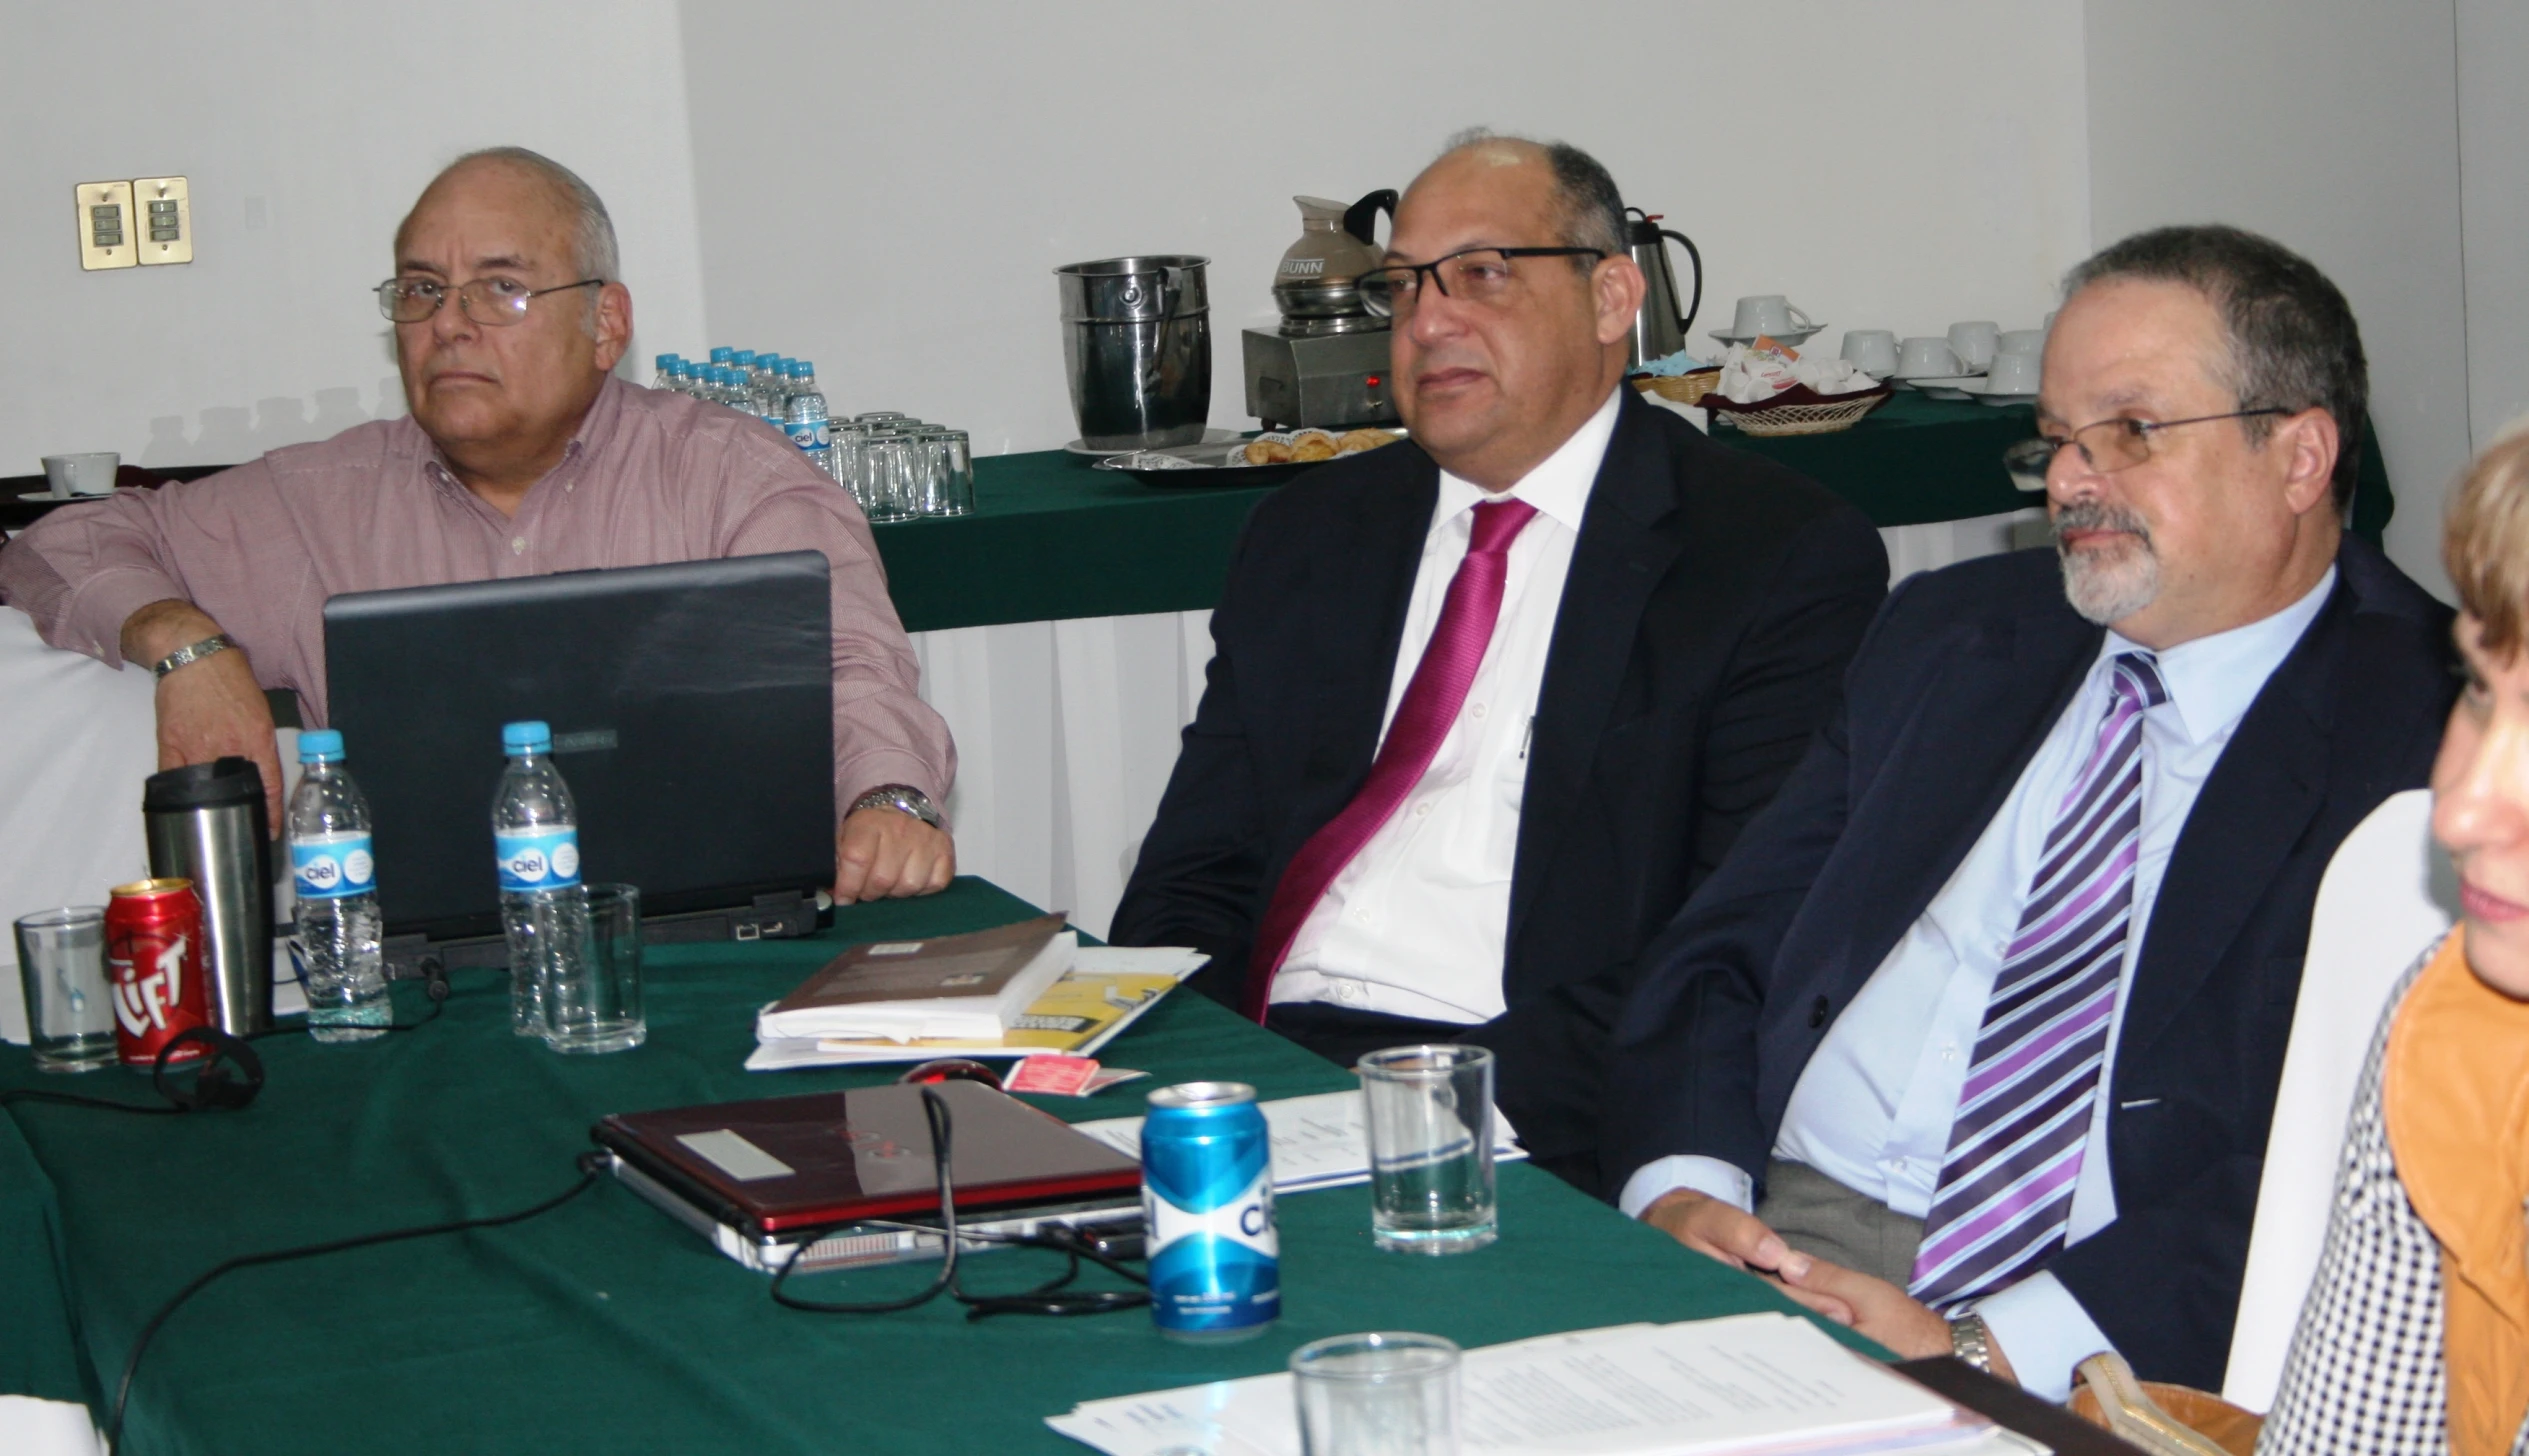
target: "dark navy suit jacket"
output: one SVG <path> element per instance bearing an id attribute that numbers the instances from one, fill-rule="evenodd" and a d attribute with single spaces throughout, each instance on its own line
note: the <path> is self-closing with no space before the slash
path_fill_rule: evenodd
<path id="1" fill-rule="evenodd" d="M 2172 852 L 2130 988 L 2107 1096 L 2116 1221 L 2047 1265 L 2142 1376 L 2217 1390 L 2223 1377 L 2269 1123 L 2319 879 L 2340 841 L 2387 795 L 2425 784 L 2454 692 L 2448 612 L 2363 540 L 2346 539 L 2331 599 L 2252 704 L 2201 791 Z M 1776 799 L 1650 950 L 1618 1029 L 1605 1165 L 1613 1183 L 1664 1154 L 1714 1155 L 1761 1177 L 1794 1085 L 1831 1026 L 1969 852 L 2095 660 L 2104 633 L 2067 607 L 2054 553 L 2034 551 L 1977 560 L 1908 580 L 1890 598 L 1848 673 L 1845 702 Z"/>
<path id="2" fill-rule="evenodd" d="M 1886 553 L 1866 517 L 1821 487 L 1763 458 L 1719 445 L 1627 390 L 1570 564 L 1544 670 L 1520 815 L 1504 965 L 1468 971 L 1502 977 L 1509 1011 L 1468 1038 L 1497 1050 L 1499 1103 L 1534 1155 L 1592 1163 L 1609 1035 L 1639 953 L 1777 788 L 1831 710 L 1845 665 L 1886 591 Z M 1211 625 L 1216 644 L 1202 701 L 1110 932 L 1118 944 L 1192 944 L 1215 957 L 1196 985 L 1235 1006 L 1261 912 L 1292 854 L 1360 789 L 1376 750 L 1407 609 L 1439 490 L 1435 463 L 1410 442 L 1329 464 L 1285 486 L 1256 508 Z"/>

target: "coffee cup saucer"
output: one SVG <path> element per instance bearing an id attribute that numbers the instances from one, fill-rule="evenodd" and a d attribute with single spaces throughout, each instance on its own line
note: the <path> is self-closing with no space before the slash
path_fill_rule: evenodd
<path id="1" fill-rule="evenodd" d="M 74 494 L 57 494 L 50 491 L 20 492 L 16 498 L 22 501 L 66 501 L 85 498 Z"/>
<path id="2" fill-rule="evenodd" d="M 1895 382 L 1904 387 L 1911 388 L 1931 398 L 1953 400 L 1962 400 L 1969 397 L 1968 390 L 1972 387 L 1981 387 L 1984 379 L 1978 375 L 1943 376 L 1918 375 L 1895 377 Z"/>
<path id="3" fill-rule="evenodd" d="M 1712 330 L 1710 336 L 1728 345 L 1752 345 L 1758 337 L 1769 337 L 1789 347 L 1798 347 L 1831 325 L 1818 324 L 1810 327 L 1790 329 L 1778 332 L 1768 331 L 1762 334 L 1745 334 L 1722 330 Z"/>
<path id="4" fill-rule="evenodd" d="M 1954 382 L 1952 386 L 1961 397 L 1971 398 L 1980 403 L 1996 407 L 2034 403 L 2038 396 L 2036 391 L 2019 392 L 2004 390 L 1999 391 L 1991 389 L 1986 379 L 1978 377 L 1970 380 Z"/>

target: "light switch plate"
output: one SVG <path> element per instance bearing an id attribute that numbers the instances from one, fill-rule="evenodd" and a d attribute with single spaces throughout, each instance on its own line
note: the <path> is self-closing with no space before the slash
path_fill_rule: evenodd
<path id="1" fill-rule="evenodd" d="M 75 189 L 81 264 L 87 270 L 126 268 L 137 265 L 140 239 L 133 218 L 133 186 L 127 181 L 80 183 Z"/>
<path id="2" fill-rule="evenodd" d="M 193 260 L 194 243 L 189 206 L 189 186 L 185 176 L 135 179 L 132 184 L 132 204 L 138 260 L 142 266 L 188 263 Z"/>

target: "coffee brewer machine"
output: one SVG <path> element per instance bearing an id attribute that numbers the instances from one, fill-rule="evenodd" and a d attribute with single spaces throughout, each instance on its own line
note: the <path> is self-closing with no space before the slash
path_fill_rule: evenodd
<path id="1" fill-rule="evenodd" d="M 1269 428 L 1340 427 L 1392 424 L 1398 417 L 1388 391 L 1389 321 L 1368 313 L 1352 283 L 1359 274 L 1382 264 L 1374 232 L 1379 211 L 1393 217 L 1398 193 L 1383 188 L 1351 204 L 1308 196 L 1294 197 L 1304 218 L 1304 232 L 1281 259 L 1272 293 L 1282 317 L 1278 329 L 1249 328 L 1242 332 L 1247 410 Z"/>

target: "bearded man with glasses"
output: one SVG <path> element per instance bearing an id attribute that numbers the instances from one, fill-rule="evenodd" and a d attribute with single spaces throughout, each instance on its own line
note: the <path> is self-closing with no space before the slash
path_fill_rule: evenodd
<path id="1" fill-rule="evenodd" d="M 230 472 L 54 511 L 0 552 L 0 598 L 27 612 L 49 645 L 154 670 L 161 767 L 241 754 L 259 763 L 276 828 L 282 779 L 264 690 L 294 690 L 308 727 L 327 720 L 321 608 L 336 593 L 818 548 L 831 563 L 838 900 L 930 893 L 954 875 L 954 847 L 937 814 L 955 772 L 947 726 L 916 694 L 917 665 L 890 599 L 867 523 L 853 500 L 755 417 L 614 378 L 632 336 L 632 297 L 619 275 L 615 234 L 601 199 L 570 169 L 523 148 L 498 148 L 461 157 L 427 187 L 395 235 L 395 276 L 378 287 L 374 305 L 389 319 L 410 416 L 361 425 L 323 442 L 280 449 Z"/>
<path id="2" fill-rule="evenodd" d="M 1496 1052 L 1499 1106 L 1539 1165 L 1598 1190 L 1597 1128 L 1609 1031 L 1637 951 L 1714 866 L 1826 717 L 1844 664 L 1886 588 L 1886 554 L 1866 519 L 1818 486 L 1757 457 L 1718 446 L 1623 385 L 1629 332 L 1645 285 L 1625 250 L 1623 204 L 1604 168 L 1574 147 L 1464 136 L 1418 178 L 1399 204 L 1385 266 L 1358 280 L 1366 305 L 1392 318 L 1390 381 L 1411 440 L 1320 467 L 1256 507 L 1215 615 L 1207 688 L 1110 933 L 1119 944 L 1193 944 L 1214 958 L 1194 984 L 1342 1064 L 1391 1044 L 1467 1040 Z"/>
<path id="3" fill-rule="evenodd" d="M 1912 577 L 1890 597 L 1847 678 L 1845 701 L 1768 812 L 1652 948 L 1619 1028 L 1609 1139 L 1623 1207 L 1705 1255 L 1776 1278 L 1791 1296 L 1911 1357 L 1953 1353 L 2061 1400 L 2081 1359 L 2114 1349 L 2143 1377 L 2216 1390 L 2222 1382 L 2274 1101 L 2319 879 L 2343 837 L 2388 795 L 2425 784 L 2453 692 L 2448 612 L 2364 541 L 2344 534 L 2367 390 L 2361 342 L 2346 301 L 2316 268 L 2271 241 L 2227 227 L 2186 227 L 2127 238 L 2075 269 L 2045 353 L 2034 440 L 2008 452 L 2009 469 L 2044 482 L 2056 545 Z"/>

